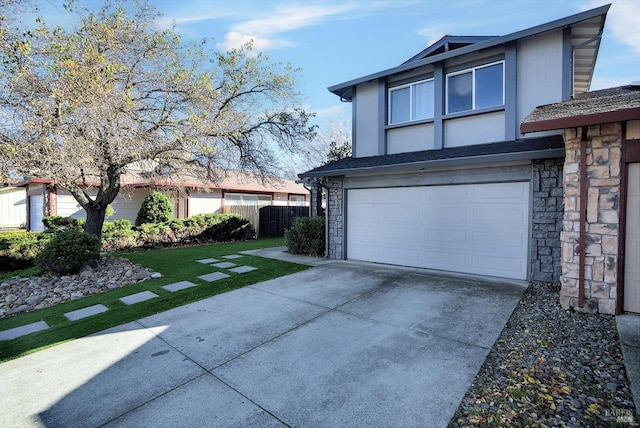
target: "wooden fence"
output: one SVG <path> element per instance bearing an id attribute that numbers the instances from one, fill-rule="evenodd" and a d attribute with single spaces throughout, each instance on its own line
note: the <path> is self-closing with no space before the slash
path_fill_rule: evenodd
<path id="1" fill-rule="evenodd" d="M 261 207 L 253 205 L 237 205 L 233 206 L 227 206 L 223 207 L 223 213 L 234 213 L 248 220 L 255 227 L 257 237 L 279 237 L 284 236 L 284 230 L 290 228 L 295 217 L 308 217 L 311 208 L 302 206 L 275 206 L 271 205 Z"/>
<path id="2" fill-rule="evenodd" d="M 240 217 L 248 220 L 254 226 L 257 236 L 260 236 L 259 225 L 259 207 L 255 205 L 232 205 L 228 206 L 223 206 L 223 213 L 226 214 L 234 213 L 239 215 Z"/>

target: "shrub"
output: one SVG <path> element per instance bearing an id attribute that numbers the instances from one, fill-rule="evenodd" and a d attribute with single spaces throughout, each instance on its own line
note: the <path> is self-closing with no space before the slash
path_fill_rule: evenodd
<path id="1" fill-rule="evenodd" d="M 80 231 L 84 230 L 84 225 L 86 221 L 83 219 L 77 219 L 69 217 L 55 216 L 45 216 L 42 221 L 45 227 L 48 232 L 56 232 L 64 230 L 69 229 Z"/>
<path id="2" fill-rule="evenodd" d="M 45 246 L 52 236 L 52 234 L 43 232 L 12 231 L 0 233 L 0 271 L 9 271 L 27 268 L 34 266 L 36 256 Z"/>
<path id="3" fill-rule="evenodd" d="M 284 239 L 290 253 L 317 256 L 324 256 L 325 250 L 325 221 L 324 217 L 298 217 L 293 219 L 293 223 L 290 229 L 285 230 Z"/>
<path id="4" fill-rule="evenodd" d="M 53 237 L 38 255 L 36 261 L 38 265 L 47 270 L 60 274 L 66 274 L 77 273 L 86 264 L 100 257 L 100 239 L 94 235 L 76 231 L 77 230 L 69 229 L 56 233 Z"/>
<path id="5" fill-rule="evenodd" d="M 161 223 L 168 222 L 172 216 L 172 206 L 171 202 L 167 196 L 157 191 L 154 191 L 145 197 L 137 216 L 135 224 L 138 226 L 149 223 Z"/>
<path id="6" fill-rule="evenodd" d="M 138 245 L 139 232 L 131 228 L 131 222 L 125 218 L 111 222 L 104 222 L 102 236 L 102 250 L 107 251 L 135 247 Z"/>
<path id="7" fill-rule="evenodd" d="M 210 217 L 206 228 L 198 237 L 199 242 L 219 242 L 242 241 L 255 239 L 256 234 L 253 225 L 247 220 L 239 217 L 233 214 L 218 214 L 217 217 Z"/>

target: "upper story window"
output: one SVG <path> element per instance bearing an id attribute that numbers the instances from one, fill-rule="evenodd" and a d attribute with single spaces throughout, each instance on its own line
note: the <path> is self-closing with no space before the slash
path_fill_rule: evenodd
<path id="1" fill-rule="evenodd" d="M 465 70 L 458 72 L 447 74 L 447 92 L 446 96 L 447 108 L 447 113 L 454 113 L 504 105 L 504 61 L 494 63 Z"/>
<path id="2" fill-rule="evenodd" d="M 434 79 L 430 79 L 392 88 L 389 91 L 389 125 L 432 118 L 434 115 Z"/>

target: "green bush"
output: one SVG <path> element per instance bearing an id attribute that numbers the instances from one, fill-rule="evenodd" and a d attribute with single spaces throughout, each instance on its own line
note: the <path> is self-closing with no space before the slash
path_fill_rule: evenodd
<path id="1" fill-rule="evenodd" d="M 42 250 L 52 237 L 52 234 L 43 232 L 11 231 L 0 233 L 0 271 L 8 272 L 9 271 L 28 268 L 35 265 L 35 259 L 38 253 Z"/>
<path id="2" fill-rule="evenodd" d="M 102 250 L 107 251 L 134 247 L 138 246 L 139 232 L 132 229 L 131 222 L 125 219 L 121 219 L 110 222 L 104 222 L 102 234 Z"/>
<path id="3" fill-rule="evenodd" d="M 146 196 L 137 215 L 135 224 L 138 226 L 149 223 L 163 223 L 171 220 L 172 214 L 172 206 L 171 202 L 167 196 L 157 191 L 153 191 L 148 195 Z"/>
<path id="4" fill-rule="evenodd" d="M 293 219 L 293 223 L 290 229 L 285 230 L 284 239 L 290 253 L 317 256 L 324 256 L 325 250 L 325 221 L 324 217 L 298 217 Z"/>
<path id="5" fill-rule="evenodd" d="M 53 237 L 39 254 L 36 258 L 36 263 L 44 269 L 60 274 L 70 274 L 77 273 L 85 265 L 91 261 L 100 257 L 100 240 L 97 236 L 83 232 L 79 232 L 73 229 L 69 229 L 56 233 Z"/>
<path id="6" fill-rule="evenodd" d="M 83 231 L 86 220 L 82 219 L 77 219 L 69 217 L 55 216 L 45 216 L 42 221 L 45 227 L 48 232 L 56 232 L 68 229 L 71 229 L 79 231 Z"/>
<path id="7" fill-rule="evenodd" d="M 239 217 L 233 214 L 218 214 L 216 218 L 209 218 L 208 224 L 204 230 L 197 236 L 198 241 L 203 242 L 219 242 L 242 241 L 254 239 L 256 235 L 255 230 L 248 220 Z"/>

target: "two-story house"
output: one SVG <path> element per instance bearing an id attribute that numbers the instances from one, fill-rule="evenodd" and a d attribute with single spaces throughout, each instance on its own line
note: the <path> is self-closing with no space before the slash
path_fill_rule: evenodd
<path id="1" fill-rule="evenodd" d="M 525 280 L 558 281 L 562 273 L 560 236 L 563 226 L 563 169 L 565 153 L 562 129 L 521 134 L 519 125 L 538 106 L 565 101 L 589 90 L 609 5 L 503 36 L 489 37 L 464 37 L 446 36 L 399 66 L 330 87 L 341 100 L 352 104 L 353 156 L 300 174 L 308 182 L 320 178 L 327 191 L 327 258 L 350 259 Z"/>

